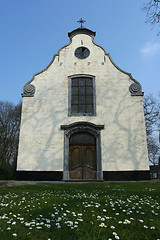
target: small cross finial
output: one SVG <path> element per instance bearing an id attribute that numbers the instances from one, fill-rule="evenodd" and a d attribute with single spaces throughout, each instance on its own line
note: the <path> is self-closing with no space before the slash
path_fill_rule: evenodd
<path id="1" fill-rule="evenodd" d="M 80 25 L 81 23 L 81 28 L 83 28 L 84 21 L 85 23 L 86 21 L 81 18 L 79 21 L 77 21 Z"/>

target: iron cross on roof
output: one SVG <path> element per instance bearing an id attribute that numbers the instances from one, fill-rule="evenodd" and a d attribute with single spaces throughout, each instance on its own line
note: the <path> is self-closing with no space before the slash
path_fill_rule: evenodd
<path id="1" fill-rule="evenodd" d="M 81 23 L 81 28 L 83 28 L 84 21 L 85 23 L 86 21 L 81 18 L 79 21 L 77 21 L 80 25 Z"/>

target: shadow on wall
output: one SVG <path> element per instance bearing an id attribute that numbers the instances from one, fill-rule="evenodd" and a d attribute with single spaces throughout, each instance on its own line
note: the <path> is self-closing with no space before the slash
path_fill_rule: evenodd
<path id="1" fill-rule="evenodd" d="M 63 109 L 66 104 L 65 102 L 59 105 L 53 100 L 49 105 L 49 109 L 47 109 L 47 103 L 48 99 L 45 93 L 41 98 L 44 101 L 39 101 L 35 98 L 29 99 L 24 99 L 30 101 L 30 105 L 34 109 L 36 105 L 36 110 L 29 112 L 29 109 L 27 109 L 28 113 L 22 120 L 21 124 L 20 141 L 21 141 L 19 149 L 18 165 L 18 170 L 28 170 L 43 171 L 43 169 L 49 171 L 53 171 L 63 167 L 63 153 L 62 156 L 58 153 L 63 150 L 63 141 L 64 135 L 63 131 L 59 131 L 61 123 L 64 123 L 65 118 L 64 115 L 64 109 Z M 55 135 L 58 130 L 59 132 L 59 138 L 57 139 Z M 56 96 L 52 97 L 56 99 Z M 61 138 L 63 140 L 60 142 Z"/>
<path id="2" fill-rule="evenodd" d="M 126 171 L 131 169 L 138 170 L 143 170 L 144 166 L 147 166 L 147 159 L 144 159 L 147 157 L 146 152 L 147 150 L 145 146 L 145 129 L 143 129 L 143 118 L 142 120 L 143 115 L 140 111 L 140 105 L 137 105 L 137 109 L 135 106 L 135 102 L 140 101 L 140 97 L 133 98 L 133 103 L 129 105 L 127 99 L 128 92 L 126 93 L 117 104 L 116 110 L 115 110 L 113 119 L 110 123 L 112 126 L 107 126 L 109 130 L 109 128 L 114 129 L 110 139 L 108 142 L 109 143 L 108 147 L 104 149 L 105 155 L 107 158 L 107 164 L 111 164 L 110 165 L 114 171 Z M 137 115 L 138 116 L 142 119 L 138 119 Z"/>

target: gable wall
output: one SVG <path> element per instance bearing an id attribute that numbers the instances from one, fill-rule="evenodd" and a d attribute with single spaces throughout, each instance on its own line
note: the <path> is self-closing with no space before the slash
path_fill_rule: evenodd
<path id="1" fill-rule="evenodd" d="M 104 130 L 101 131 L 102 155 L 102 171 L 109 171 L 142 170 L 148 170 L 148 160 L 145 127 L 142 100 L 142 96 L 132 96 L 129 90 L 129 86 L 133 83 L 129 75 L 124 73 L 116 68 L 111 62 L 109 58 L 105 53 L 103 49 L 93 44 L 91 37 L 85 34 L 81 34 L 73 37 L 71 44 L 61 49 L 48 69 L 35 76 L 32 82 L 36 89 L 34 97 L 23 97 L 22 118 L 20 136 L 20 140 L 17 170 L 52 171 L 63 171 L 64 137 L 64 133 L 59 126 L 80 121 L 87 121 L 97 124 L 104 125 Z M 68 117 L 68 77 L 75 74 L 89 74 L 95 76 L 96 98 L 96 116 L 84 116 L 78 117 L 76 116 Z M 74 55 L 75 48 L 86 45 L 90 50 L 90 55 L 87 59 L 81 60 L 77 59 Z"/>

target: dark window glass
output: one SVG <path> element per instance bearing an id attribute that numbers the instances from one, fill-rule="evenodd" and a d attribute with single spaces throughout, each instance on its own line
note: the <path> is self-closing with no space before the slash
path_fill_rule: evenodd
<path id="1" fill-rule="evenodd" d="M 80 95 L 79 98 L 79 102 L 80 106 L 82 103 L 84 106 L 85 102 L 85 95 L 83 96 Z"/>
<path id="2" fill-rule="evenodd" d="M 78 95 L 78 91 L 79 93 L 78 88 L 78 87 L 72 87 L 72 95 Z"/>
<path id="3" fill-rule="evenodd" d="M 72 111 L 74 113 L 78 113 L 79 112 L 78 105 L 71 105 Z"/>
<path id="4" fill-rule="evenodd" d="M 86 112 L 89 113 L 93 111 L 93 105 L 87 105 L 86 108 L 87 106 Z"/>
<path id="5" fill-rule="evenodd" d="M 86 86 L 93 86 L 93 80 L 91 79 L 87 79 L 86 84 Z"/>
<path id="6" fill-rule="evenodd" d="M 86 87 L 86 94 L 88 95 L 92 95 L 93 91 L 93 88 L 91 87 Z"/>
<path id="7" fill-rule="evenodd" d="M 88 96 L 86 100 L 86 104 L 89 105 L 93 103 L 93 97 L 92 96 Z"/>
<path id="8" fill-rule="evenodd" d="M 79 81 L 79 86 L 85 86 L 85 79 L 80 78 Z"/>
<path id="9" fill-rule="evenodd" d="M 85 87 L 80 86 L 79 89 L 79 95 L 85 95 Z"/>
<path id="10" fill-rule="evenodd" d="M 78 83 L 78 78 L 73 80 L 72 81 L 72 86 L 78 86 L 79 84 L 78 85 L 79 81 Z"/>
<path id="11" fill-rule="evenodd" d="M 79 113 L 85 113 L 85 105 L 80 104 L 79 107 Z"/>
<path id="12" fill-rule="evenodd" d="M 73 95 L 72 98 L 72 104 L 77 104 L 78 105 L 79 100 L 78 99 L 78 95 L 76 96 L 77 95 Z"/>
<path id="13" fill-rule="evenodd" d="M 93 104 L 93 79 L 91 78 L 84 77 L 80 77 L 78 78 L 73 78 L 71 81 L 71 113 L 82 113 L 92 114 L 94 113 Z"/>

